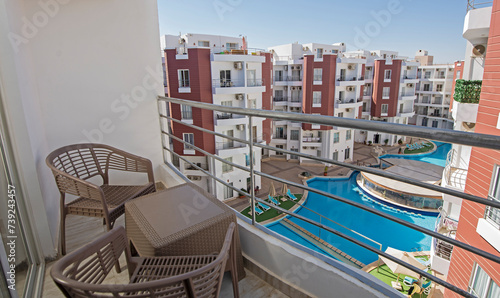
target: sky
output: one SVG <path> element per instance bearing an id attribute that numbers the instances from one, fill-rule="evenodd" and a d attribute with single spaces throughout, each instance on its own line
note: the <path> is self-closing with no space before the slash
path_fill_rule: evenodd
<path id="1" fill-rule="evenodd" d="M 462 36 L 463 24 L 466 12 L 467 0 L 354 0 L 348 1 L 328 0 L 313 0 L 309 1 L 287 0 L 158 0 L 160 34 L 198 33 L 238 37 L 242 35 L 247 37 L 249 47 L 266 49 L 272 46 L 296 42 L 303 43 L 318 43 L 329 44 L 345 42 L 348 51 L 361 49 L 370 50 L 389 50 L 398 51 L 401 56 L 414 57 L 417 50 L 427 50 L 434 58 L 434 63 L 448 63 L 464 59 L 466 42 Z"/>

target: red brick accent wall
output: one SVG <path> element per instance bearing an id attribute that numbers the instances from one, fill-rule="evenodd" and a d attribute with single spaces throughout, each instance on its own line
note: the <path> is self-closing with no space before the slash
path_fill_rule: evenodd
<path id="1" fill-rule="evenodd" d="M 272 110 L 272 102 L 273 90 L 270 86 L 274 83 L 272 78 L 273 68 L 272 57 L 271 53 L 263 53 L 260 55 L 265 56 L 265 61 L 262 65 L 262 74 L 263 82 L 266 88 L 266 91 L 262 93 L 262 109 L 267 110 Z M 272 119 L 265 119 L 262 125 L 263 135 L 263 139 L 269 144 L 271 140 L 272 133 L 271 131 L 272 123 Z"/>
<path id="2" fill-rule="evenodd" d="M 307 114 L 318 114 L 332 116 L 334 115 L 335 85 L 336 63 L 337 55 L 323 55 L 323 61 L 314 62 L 314 55 L 304 55 L 303 76 L 303 84 L 302 88 L 303 94 L 303 112 Z M 322 68 L 322 85 L 313 85 L 314 77 L 314 68 Z M 313 107 L 313 91 L 321 91 L 321 107 Z M 303 123 L 303 129 L 308 130 L 312 130 L 312 125 L 308 123 Z M 331 130 L 333 127 L 321 125 L 320 130 Z"/>
<path id="3" fill-rule="evenodd" d="M 171 97 L 209 103 L 212 103 L 212 85 L 211 72 L 210 49 L 205 49 L 188 49 L 188 59 L 176 59 L 176 49 L 165 50 L 165 61 L 168 84 L 168 92 Z M 174 122 L 172 125 L 173 134 L 177 137 L 183 139 L 183 133 L 194 133 L 194 138 L 195 146 L 202 148 L 210 153 L 215 154 L 215 139 L 213 135 L 196 130 Z M 214 123 L 213 112 L 209 110 L 204 110 L 197 108 L 192 108 L 193 124 L 214 131 Z M 179 93 L 178 69 L 189 69 L 189 74 L 191 93 Z M 181 119 L 181 109 L 179 105 L 175 104 L 170 104 L 170 115 L 176 119 Z M 179 154 L 183 155 L 184 144 L 174 140 L 174 151 Z M 196 151 L 196 155 L 202 156 L 204 155 Z"/>
<path id="4" fill-rule="evenodd" d="M 500 130 L 496 129 L 496 125 L 500 109 L 500 56 L 500 2 L 495 0 L 493 6 L 482 88 L 475 132 L 496 135 L 500 135 Z M 465 192 L 483 197 L 486 197 L 488 193 L 494 164 L 500 164 L 500 152 L 492 150 L 473 148 L 471 156 Z M 472 272 L 474 263 L 478 263 L 496 283 L 500 285 L 500 265 L 455 247 L 453 251 L 448 277 L 448 281 L 465 290 L 467 289 Z M 478 219 L 484 217 L 485 205 L 463 201 L 457 234 L 457 240 L 470 244 L 493 254 L 500 255 L 497 251 L 476 232 Z M 444 297 L 460 297 L 447 289 Z"/>
<path id="5" fill-rule="evenodd" d="M 399 91 L 401 71 L 402 60 L 396 59 L 392 61 L 392 65 L 386 64 L 386 60 L 376 60 L 374 65 L 373 93 L 371 107 L 371 115 L 374 117 L 381 117 L 381 110 L 382 104 L 388 104 L 388 115 L 383 117 L 393 117 L 397 115 Z M 390 94 L 389 99 L 383 99 L 382 96 L 384 87 L 390 87 Z M 385 70 L 389 69 L 391 70 L 391 82 L 384 82 Z"/>

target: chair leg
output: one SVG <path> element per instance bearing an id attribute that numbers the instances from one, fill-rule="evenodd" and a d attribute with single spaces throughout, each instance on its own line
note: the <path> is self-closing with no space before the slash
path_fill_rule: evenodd
<path id="1" fill-rule="evenodd" d="M 110 222 L 109 217 L 105 217 L 104 220 L 106 224 L 108 233 L 112 228 L 113 226 L 113 223 Z M 121 273 L 121 269 L 120 267 L 119 260 L 117 259 L 115 264 L 115 268 L 117 272 L 117 273 Z"/>
<path id="2" fill-rule="evenodd" d="M 65 255 L 66 253 L 65 229 L 65 227 L 66 207 L 64 203 L 65 195 L 64 193 L 61 193 L 60 204 L 60 240 L 59 238 L 60 246 L 60 255 Z"/>

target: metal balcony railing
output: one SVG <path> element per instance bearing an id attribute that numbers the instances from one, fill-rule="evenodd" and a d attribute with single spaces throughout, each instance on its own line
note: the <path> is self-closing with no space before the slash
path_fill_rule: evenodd
<path id="1" fill-rule="evenodd" d="M 273 96 L 273 101 L 276 102 L 284 102 L 288 101 L 288 97 L 286 96 L 275 96 L 274 98 Z"/>
<path id="2" fill-rule="evenodd" d="M 373 252 L 409 269 L 414 272 L 455 292 L 466 297 L 473 297 L 470 293 L 425 271 L 419 269 L 373 246 L 322 223 L 300 215 L 269 203 L 255 196 L 254 187 L 254 180 L 256 175 L 281 183 L 339 201 L 430 236 L 437 240 L 445 243 L 449 247 L 458 247 L 494 262 L 500 264 L 500 256 L 481 250 L 474 246 L 460 241 L 392 215 L 355 201 L 298 183 L 255 170 L 252 162 L 248 167 L 228 161 L 201 148 L 193 146 L 195 150 L 212 159 L 243 171 L 250 172 L 250 192 L 243 192 L 212 173 L 201 169 L 204 173 L 223 185 L 248 196 L 253 206 L 257 202 L 264 204 L 282 213 L 297 218 L 318 228 L 343 238 L 369 251 Z M 477 146 L 496 150 L 500 149 L 500 136 L 489 135 L 450 130 L 437 129 L 384 122 L 306 114 L 301 114 L 264 110 L 248 109 L 215 105 L 202 102 L 163 97 L 159 96 L 159 100 L 165 107 L 167 103 L 188 105 L 202 109 L 242 115 L 248 117 L 248 125 L 253 126 L 253 117 L 290 121 L 295 121 L 335 127 L 345 127 L 355 129 L 415 137 L 471 146 Z M 248 145 L 249 158 L 253 161 L 254 147 L 271 150 L 284 155 L 294 155 L 319 162 L 343 167 L 356 171 L 361 171 L 432 190 L 495 208 L 500 208 L 500 202 L 487 199 L 481 197 L 403 176 L 376 168 L 362 166 L 287 150 L 253 142 L 253 131 L 249 129 L 247 139 L 242 139 L 228 136 L 208 129 L 185 123 L 180 120 L 161 114 L 160 117 L 168 121 L 162 121 L 162 125 L 168 125 L 172 122 L 181 123 L 188 127 L 210 134 L 242 143 Z M 168 137 L 174 142 L 186 143 L 180 138 L 175 136 L 168 127 L 162 127 L 162 133 L 166 136 L 163 148 L 166 154 L 171 154 L 196 167 L 196 165 L 171 149 Z M 254 210 L 251 207 L 252 217 L 252 224 L 256 225 Z M 167 109 L 158 109 L 163 112 Z"/>
<path id="3" fill-rule="evenodd" d="M 487 206 L 486 209 L 485 214 L 485 218 L 492 223 L 499 229 L 500 229 L 500 209 Z"/>
<path id="4" fill-rule="evenodd" d="M 289 81 L 302 81 L 302 76 L 298 75 L 294 75 L 292 76 L 288 76 L 287 79 Z"/>
<path id="5" fill-rule="evenodd" d="M 493 3 L 493 1 L 487 1 L 481 2 L 473 0 L 468 0 L 467 7 L 467 13 L 469 10 L 476 9 L 486 7 L 488 7 L 492 5 Z"/>

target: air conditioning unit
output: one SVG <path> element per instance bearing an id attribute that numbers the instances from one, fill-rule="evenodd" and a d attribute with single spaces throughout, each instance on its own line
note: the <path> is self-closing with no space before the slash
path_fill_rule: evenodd
<path id="1" fill-rule="evenodd" d="M 294 70 L 295 68 L 295 66 L 291 66 L 291 69 Z"/>
<path id="2" fill-rule="evenodd" d="M 295 90 L 297 88 L 295 87 L 291 87 L 291 90 Z"/>
<path id="3" fill-rule="evenodd" d="M 240 70 L 242 69 L 242 62 L 234 62 L 234 68 Z"/>
<path id="4" fill-rule="evenodd" d="M 449 68 L 449 71 L 453 71 L 454 69 L 453 68 Z"/>
<path id="5" fill-rule="evenodd" d="M 302 90 L 302 87 L 300 86 L 296 88 L 298 88 L 298 90 Z"/>
<path id="6" fill-rule="evenodd" d="M 375 56 L 377 54 L 374 52 L 369 53 L 372 55 L 370 56 Z"/>
<path id="7" fill-rule="evenodd" d="M 346 108 L 346 112 L 350 112 L 352 110 L 350 108 Z"/>
<path id="8" fill-rule="evenodd" d="M 486 49 L 484 45 L 478 44 L 479 45 L 475 45 L 472 52 L 473 55 L 471 56 L 476 57 L 483 57 L 483 56 L 485 53 Z"/>
<path id="9" fill-rule="evenodd" d="M 236 126 L 237 130 L 242 131 L 244 130 L 244 124 L 240 124 Z"/>
<path id="10" fill-rule="evenodd" d="M 354 90 L 355 88 L 353 86 L 349 86 L 345 89 L 349 92 L 355 91 Z"/>
<path id="11" fill-rule="evenodd" d="M 310 148 L 307 146 L 303 146 L 303 149 L 307 149 L 306 150 Z"/>
<path id="12" fill-rule="evenodd" d="M 409 83 L 408 82 L 407 87 L 412 88 L 414 87 L 414 84 L 413 83 Z"/>
<path id="13" fill-rule="evenodd" d="M 238 100 L 243 100 L 244 96 L 243 94 L 235 94 L 235 99 Z"/>
<path id="14" fill-rule="evenodd" d="M 301 66 L 296 66 L 295 69 L 297 70 L 301 70 Z"/>
<path id="15" fill-rule="evenodd" d="M 307 46 L 305 47 L 303 47 L 303 51 L 308 51 L 309 49 Z"/>
<path id="16" fill-rule="evenodd" d="M 411 70 L 412 69 L 411 66 L 407 66 L 407 70 Z"/>
<path id="17" fill-rule="evenodd" d="M 367 66 L 366 69 L 367 70 L 371 70 L 373 68 L 371 66 Z"/>
<path id="18" fill-rule="evenodd" d="M 450 97 L 450 95 L 446 94 L 448 95 L 445 95 L 446 98 Z"/>
<path id="19" fill-rule="evenodd" d="M 288 70 L 288 66 L 286 64 L 284 67 L 285 72 L 286 71 Z"/>
<path id="20" fill-rule="evenodd" d="M 288 89 L 288 87 L 286 86 L 284 86 L 284 91 L 287 91 Z"/>
<path id="21" fill-rule="evenodd" d="M 347 68 L 349 70 L 354 70 L 355 68 L 355 66 L 351 64 L 349 64 Z"/>

